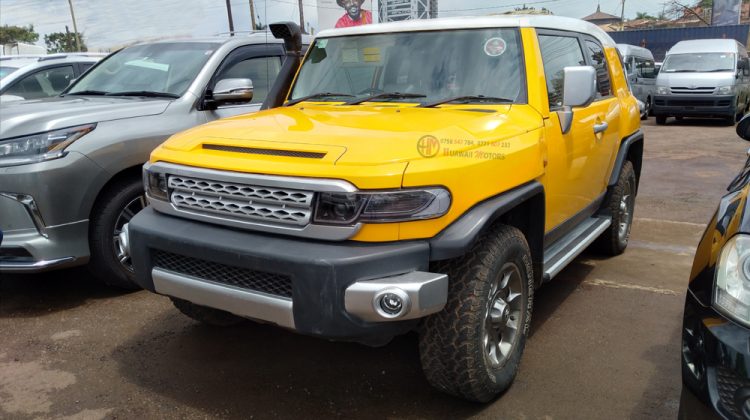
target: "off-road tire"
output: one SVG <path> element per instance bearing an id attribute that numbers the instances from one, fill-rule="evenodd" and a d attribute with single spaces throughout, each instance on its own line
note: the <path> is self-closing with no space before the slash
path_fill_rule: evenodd
<path id="1" fill-rule="evenodd" d="M 633 220 L 633 213 L 635 206 L 635 200 L 637 180 L 632 163 L 629 161 L 625 161 L 619 175 L 617 183 L 612 189 L 608 195 L 605 202 L 602 207 L 608 210 L 612 217 L 611 225 L 607 229 L 592 245 L 593 249 L 599 253 L 610 256 L 614 256 L 622 254 L 627 247 Z M 630 200 L 628 214 L 624 213 L 621 208 L 621 204 L 624 196 L 629 193 L 631 202 Z M 624 236 L 620 232 L 622 222 L 627 222 L 627 229 Z"/>
<path id="2" fill-rule="evenodd" d="M 656 124 L 659 125 L 664 125 L 666 124 L 667 116 L 657 115 L 655 117 Z"/>
<path id="3" fill-rule="evenodd" d="M 175 298 L 171 298 L 173 304 L 180 312 L 192 319 L 207 325 L 223 327 L 235 325 L 244 321 L 244 319 L 231 313 L 216 309 L 195 304 L 191 302 Z"/>
<path id="4" fill-rule="evenodd" d="M 470 252 L 460 258 L 437 263 L 433 271 L 447 273 L 449 277 L 449 292 L 447 304 L 443 310 L 425 319 L 420 327 L 419 342 L 421 364 L 426 377 L 432 386 L 443 392 L 472 401 L 487 402 L 495 398 L 508 389 L 517 374 L 531 320 L 534 286 L 532 262 L 529 247 L 523 234 L 514 227 L 498 225 L 484 233 Z M 485 349 L 484 338 L 485 324 L 493 281 L 498 281 L 502 269 L 507 268 L 509 263 L 518 268 L 521 287 L 520 315 L 517 321 L 516 343 L 502 365 L 493 366 Z"/>
<path id="5" fill-rule="evenodd" d="M 98 199 L 92 211 L 89 230 L 89 244 L 91 256 L 89 268 L 96 278 L 105 284 L 124 289 L 134 290 L 141 288 L 134 282 L 134 274 L 124 268 L 116 258 L 112 237 L 116 221 L 126 204 L 143 194 L 143 186 L 140 177 L 133 177 L 120 180 L 109 186 Z"/>

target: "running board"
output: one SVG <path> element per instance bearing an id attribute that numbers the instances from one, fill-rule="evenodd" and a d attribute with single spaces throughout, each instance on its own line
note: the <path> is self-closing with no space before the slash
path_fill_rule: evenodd
<path id="1" fill-rule="evenodd" d="M 611 224 L 611 217 L 593 217 L 586 220 L 565 236 L 556 241 L 548 250 L 545 250 L 544 271 L 544 282 L 548 281 L 555 277 L 558 273 L 600 236 Z"/>

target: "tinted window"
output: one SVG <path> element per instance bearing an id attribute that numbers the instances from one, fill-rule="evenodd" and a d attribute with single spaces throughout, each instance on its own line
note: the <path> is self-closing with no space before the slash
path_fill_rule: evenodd
<path id="1" fill-rule="evenodd" d="M 22 97 L 25 99 L 35 99 L 55 96 L 64 90 L 74 78 L 73 66 L 63 66 L 42 70 L 31 74 L 19 80 L 5 91 L 4 94 Z"/>
<path id="2" fill-rule="evenodd" d="M 252 80 L 254 91 L 253 98 L 251 103 L 262 103 L 268 95 L 269 90 L 280 70 L 281 66 L 281 61 L 280 57 L 256 57 L 241 61 L 225 69 L 216 79 L 217 80 L 232 78 L 248 78 Z"/>
<path id="3" fill-rule="evenodd" d="M 525 87 L 519 35 L 517 29 L 470 29 L 462 30 L 415 32 L 401 32 L 372 35 L 323 38 L 316 40 L 301 68 L 290 98 L 294 99 L 321 92 L 345 93 L 361 99 L 382 92 L 394 92 L 420 94 L 425 98 L 391 99 L 386 100 L 413 102 L 425 102 L 461 96 L 478 95 L 507 98 L 511 101 L 525 101 Z M 341 101 L 340 97 L 321 100 Z"/>
<path id="4" fill-rule="evenodd" d="M 636 58 L 636 61 L 637 77 L 646 78 L 650 79 L 655 78 L 657 74 L 655 66 L 654 61 L 640 58 Z"/>
<path id="5" fill-rule="evenodd" d="M 599 44 L 589 40 L 586 40 L 586 50 L 592 65 L 596 69 L 597 83 L 597 98 L 607 97 L 611 95 L 611 83 L 607 63 L 603 49 Z"/>
<path id="6" fill-rule="evenodd" d="M 540 35 L 539 40 L 542 56 L 549 99 L 550 108 L 557 108 L 562 106 L 564 69 L 565 67 L 585 65 L 585 60 L 578 39 L 574 37 L 570 37 L 547 35 Z"/>

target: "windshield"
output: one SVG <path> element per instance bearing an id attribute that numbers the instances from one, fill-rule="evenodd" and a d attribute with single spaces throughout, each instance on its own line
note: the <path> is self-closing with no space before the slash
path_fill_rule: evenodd
<path id="1" fill-rule="evenodd" d="M 215 43 L 181 42 L 179 43 L 161 43 L 128 47 L 111 55 L 84 75 L 66 94 L 96 92 L 100 94 L 141 91 L 154 92 L 180 96 L 187 90 L 193 80 L 219 44 Z"/>
<path id="2" fill-rule="evenodd" d="M 734 71 L 735 65 L 735 55 L 731 53 L 688 53 L 686 54 L 672 54 L 667 56 L 660 71 L 669 73 L 672 72 L 711 72 Z"/>
<path id="3" fill-rule="evenodd" d="M 1 67 L 0 68 L 0 79 L 1 79 L 10 74 L 18 69 L 19 68 L 3 66 Z"/>
<path id="4" fill-rule="evenodd" d="M 525 90 L 519 37 L 516 29 L 475 29 L 428 32 L 409 32 L 325 38 L 316 40 L 303 64 L 289 99 L 293 100 L 318 93 L 339 93 L 353 96 L 323 96 L 312 99 L 316 101 L 352 101 L 384 93 L 400 93 L 409 95 L 378 98 L 375 102 L 390 101 L 427 103 L 452 98 L 482 95 L 486 97 L 507 98 L 511 102 L 525 102 Z M 461 102 L 483 102 L 466 99 Z M 415 99 L 416 94 L 425 96 Z"/>

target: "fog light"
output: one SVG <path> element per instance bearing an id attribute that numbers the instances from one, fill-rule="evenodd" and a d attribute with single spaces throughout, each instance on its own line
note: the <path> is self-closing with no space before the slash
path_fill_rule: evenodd
<path id="1" fill-rule="evenodd" d="M 388 289 L 380 292 L 376 295 L 373 303 L 377 312 L 382 316 L 386 318 L 396 318 L 402 316 L 408 312 L 410 304 L 409 295 L 401 289 Z"/>

